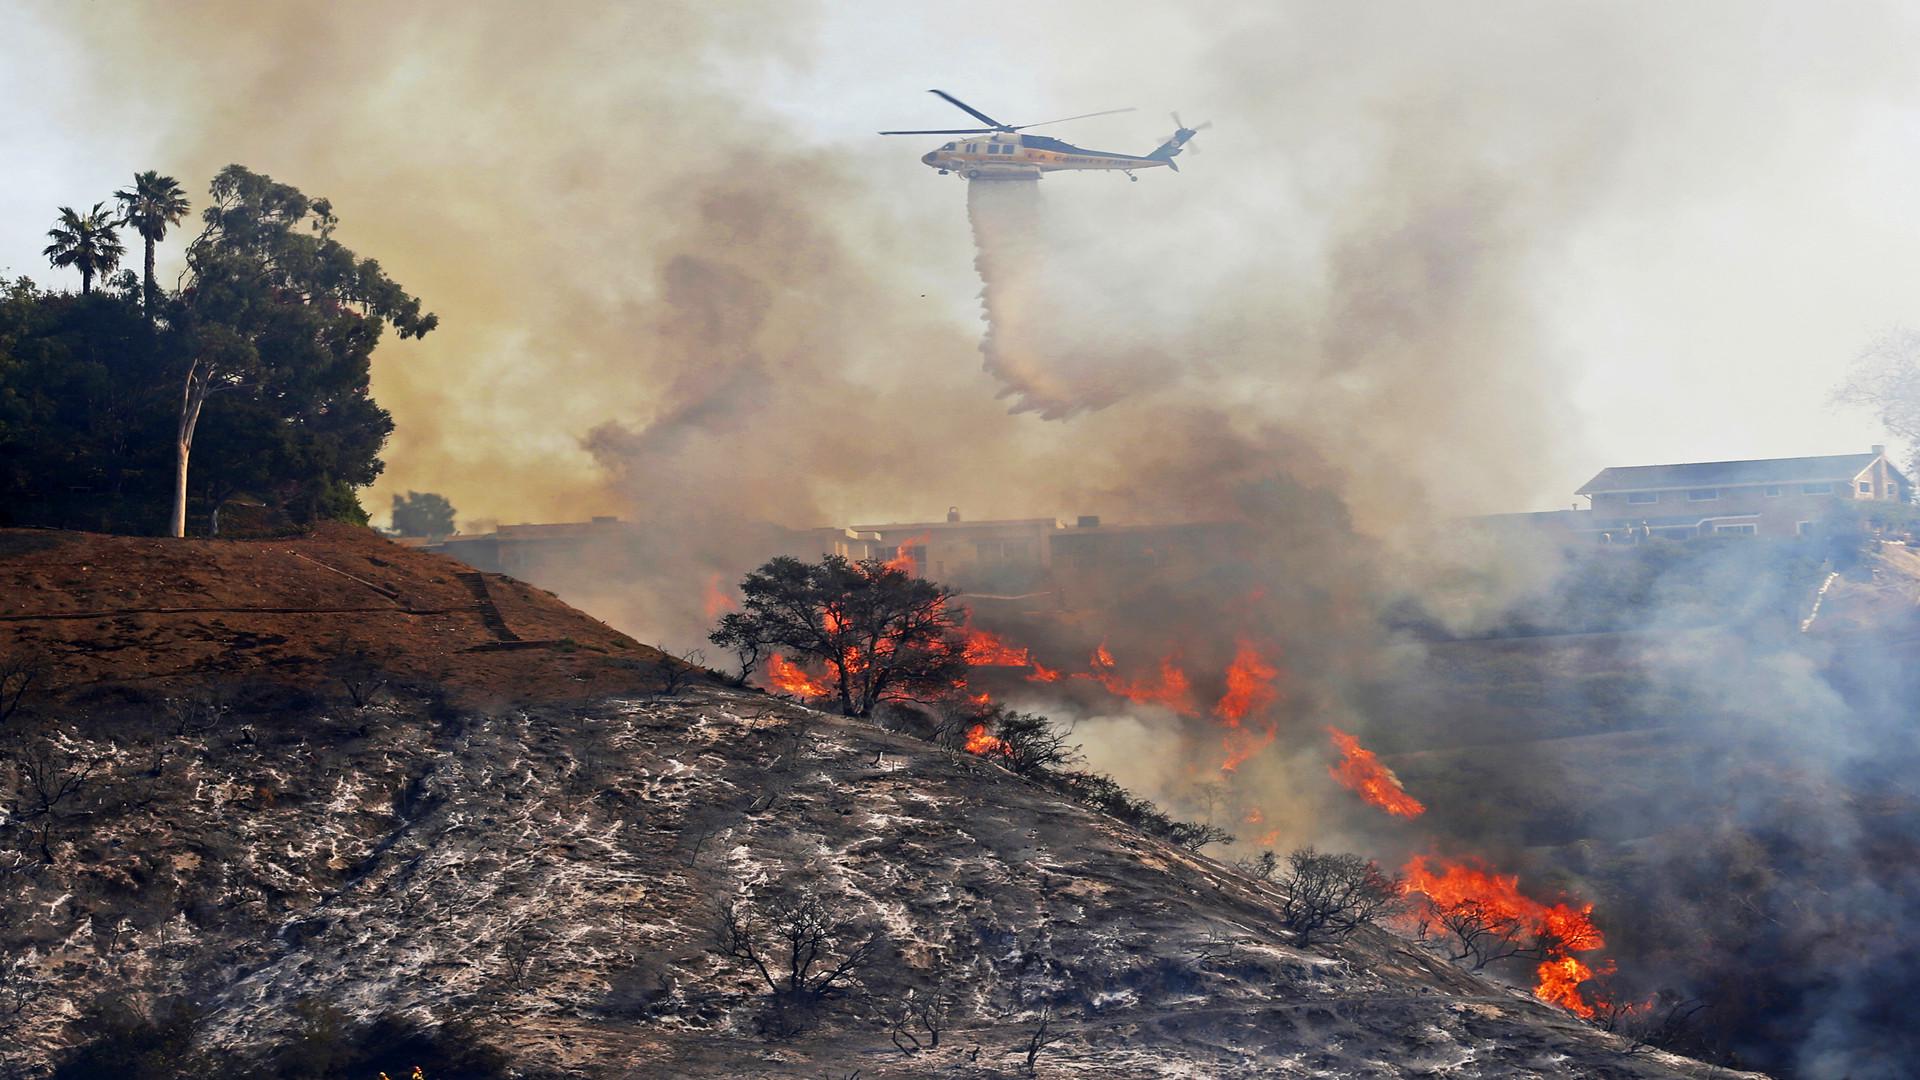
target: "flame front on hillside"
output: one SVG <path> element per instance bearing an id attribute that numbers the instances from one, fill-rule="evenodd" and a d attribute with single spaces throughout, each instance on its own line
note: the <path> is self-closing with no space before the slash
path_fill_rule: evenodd
<path id="1" fill-rule="evenodd" d="M 1329 725 L 1326 729 L 1334 745 L 1343 753 L 1342 761 L 1330 767 L 1329 772 L 1339 783 L 1360 794 L 1364 800 L 1391 815 L 1410 818 L 1425 813 L 1424 805 L 1406 793 L 1394 773 L 1378 761 L 1375 754 L 1361 746 L 1355 737 Z"/>
<path id="2" fill-rule="evenodd" d="M 1591 919 L 1592 903 L 1577 907 L 1564 902 L 1546 905 L 1520 892 L 1517 875 L 1499 875 L 1480 865 L 1437 858 L 1439 872 L 1429 867 L 1430 857 L 1417 855 L 1403 870 L 1406 892 L 1424 895 L 1438 914 L 1469 912 L 1476 923 L 1499 933 L 1523 937 L 1539 957 L 1534 991 L 1537 997 L 1588 1018 L 1598 1011 L 1578 988 L 1596 975 L 1593 969 L 1572 954 L 1603 949 L 1606 940 Z"/>

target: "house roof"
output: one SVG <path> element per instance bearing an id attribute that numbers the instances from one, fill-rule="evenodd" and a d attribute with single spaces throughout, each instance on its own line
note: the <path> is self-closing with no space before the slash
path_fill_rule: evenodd
<path id="1" fill-rule="evenodd" d="M 1575 493 L 1585 495 L 1610 492 L 1715 487 L 1747 484 L 1848 482 L 1883 456 L 1873 452 L 1824 456 L 1605 468 Z"/>

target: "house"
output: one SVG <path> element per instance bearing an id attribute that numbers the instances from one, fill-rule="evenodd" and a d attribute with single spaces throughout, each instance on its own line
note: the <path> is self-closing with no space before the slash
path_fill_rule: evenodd
<path id="1" fill-rule="evenodd" d="M 1887 459 L 1884 446 L 1875 445 L 1866 453 L 1806 457 L 1605 468 L 1576 492 L 1589 500 L 1590 512 L 1575 512 L 1566 523 L 1572 531 L 1603 539 L 1623 539 L 1638 535 L 1681 538 L 1710 534 L 1804 535 L 1811 531 L 1837 500 L 1869 500 L 1904 503 L 1912 501 L 1911 482 Z"/>

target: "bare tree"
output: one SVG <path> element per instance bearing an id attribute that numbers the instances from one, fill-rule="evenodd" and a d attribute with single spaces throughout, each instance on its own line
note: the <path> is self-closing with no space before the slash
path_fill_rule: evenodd
<path id="1" fill-rule="evenodd" d="M 1049 1046 L 1066 1036 L 1053 1028 L 1051 1006 L 1042 1007 L 1034 1028 L 1023 1043 L 1017 1047 L 1016 1052 L 1024 1053 L 1024 1069 L 1026 1076 L 1037 1076 L 1037 1061 L 1041 1053 Z"/>
<path id="2" fill-rule="evenodd" d="M 1889 433 L 1916 446 L 1915 453 L 1907 463 L 1910 477 L 1920 462 L 1920 333 L 1908 328 L 1898 328 L 1873 341 L 1857 360 L 1848 380 L 1834 392 L 1834 397 L 1839 403 L 1866 407 L 1872 410 Z"/>
<path id="3" fill-rule="evenodd" d="M 1442 945 L 1450 961 L 1469 964 L 1472 971 L 1480 971 L 1490 964 L 1507 959 L 1541 960 L 1559 954 L 1558 939 L 1533 921 L 1472 899 L 1444 905 L 1428 900 L 1428 908 L 1421 921 L 1423 937 L 1428 925 L 1437 924 L 1443 932 Z"/>
<path id="4" fill-rule="evenodd" d="M 938 987 L 923 994 L 918 988 L 909 988 L 896 1008 L 889 1013 L 891 1042 L 903 1053 L 910 1055 L 926 1050 L 930 1051 L 938 1048 L 942 1032 L 947 1028 L 951 1004 L 943 989 Z"/>
<path id="5" fill-rule="evenodd" d="M 1623 1036 L 1628 1041 L 1618 1052 L 1625 1057 L 1661 1048 L 1697 1057 L 1703 1048 L 1688 1044 L 1698 1042 L 1693 1018 L 1708 1006 L 1704 1000 L 1683 997 L 1671 992 L 1663 992 L 1638 1003 L 1619 997 L 1596 995 L 1594 1023 L 1606 1031 Z"/>
<path id="6" fill-rule="evenodd" d="M 50 665 L 45 655 L 36 651 L 23 650 L 0 654 L 0 725 L 4 725 L 19 709 L 35 686 L 47 676 Z"/>
<path id="7" fill-rule="evenodd" d="M 750 637 L 738 637 L 729 642 L 729 652 L 733 655 L 738 671 L 731 681 L 737 686 L 746 686 L 750 677 L 758 668 L 765 654 L 765 643 L 758 638 Z"/>
<path id="8" fill-rule="evenodd" d="M 521 927 L 510 933 L 501 950 L 504 976 L 509 984 L 516 989 L 524 987 L 537 968 L 543 943 L 537 937 L 538 931 L 530 927 Z"/>
<path id="9" fill-rule="evenodd" d="M 1287 894 L 1280 907 L 1281 922 L 1296 934 L 1303 948 L 1317 939 L 1339 941 L 1396 909 L 1401 901 L 1402 889 L 1399 879 L 1384 874 L 1376 863 L 1351 854 L 1322 854 L 1309 847 L 1292 852 L 1277 881 Z"/>
<path id="10" fill-rule="evenodd" d="M 1216 826 L 1186 822 L 1174 822 L 1167 830 L 1165 835 L 1169 842 L 1189 852 L 1197 854 L 1205 847 L 1215 843 L 1231 843 L 1235 838 L 1234 834 Z"/>
<path id="11" fill-rule="evenodd" d="M 25 1047 L 30 1029 L 22 1018 L 28 1007 L 46 991 L 46 984 L 33 977 L 34 969 L 28 962 L 28 956 L 23 953 L 0 958 L 0 1046 Z M 0 896 L 0 937 L 12 930 L 19 919 L 19 896 Z"/>
<path id="12" fill-rule="evenodd" d="M 682 653 L 673 653 L 663 645 L 655 645 L 655 649 L 660 654 L 654 665 L 655 672 L 660 681 L 658 693 L 662 696 L 673 697 L 696 680 L 705 669 L 705 652 L 697 649 Z"/>
<path id="13" fill-rule="evenodd" d="M 374 704 L 385 691 L 390 678 L 375 656 L 363 646 L 349 641 L 343 633 L 335 641 L 327 667 L 330 675 L 343 687 L 353 708 L 360 709 Z"/>
<path id="14" fill-rule="evenodd" d="M 1280 866 L 1278 856 L 1271 850 L 1264 850 L 1257 857 L 1249 859 L 1245 858 L 1235 860 L 1234 869 L 1250 877 L 1265 881 L 1271 881 Z"/>
<path id="15" fill-rule="evenodd" d="M 877 933 L 863 930 L 851 920 L 836 916 L 826 901 L 810 888 L 782 888 L 770 899 L 729 899 L 721 905 L 716 933 L 717 952 L 752 964 L 773 996 L 817 1000 L 846 985 L 878 956 L 881 941 Z"/>
<path id="16" fill-rule="evenodd" d="M 51 863 L 50 837 L 69 805 L 75 802 L 99 768 L 99 759 L 69 754 L 47 739 L 13 754 L 15 771 L 19 780 L 10 818 L 34 838 L 43 862 Z"/>
<path id="17" fill-rule="evenodd" d="M 1228 790 L 1225 784 L 1217 781 L 1209 781 L 1193 786 L 1191 795 L 1192 801 L 1204 810 L 1203 820 L 1206 824 L 1213 825 L 1215 812 L 1227 803 Z"/>
<path id="18" fill-rule="evenodd" d="M 208 733 L 219 727 L 230 710 L 224 689 L 217 684 L 209 683 L 163 699 L 163 707 L 175 737 L 186 738 Z"/>

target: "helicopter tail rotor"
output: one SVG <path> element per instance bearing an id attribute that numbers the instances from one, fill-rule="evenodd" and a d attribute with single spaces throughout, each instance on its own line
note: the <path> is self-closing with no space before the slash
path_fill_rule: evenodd
<path id="1" fill-rule="evenodd" d="M 1169 115 L 1176 126 L 1176 131 L 1165 139 L 1163 146 L 1172 148 L 1173 152 L 1177 153 L 1184 149 L 1191 149 L 1196 154 L 1200 149 L 1196 146 L 1189 147 L 1188 143 L 1197 133 L 1213 126 L 1211 121 L 1204 121 L 1191 127 L 1184 124 L 1178 113 L 1174 112 Z"/>

